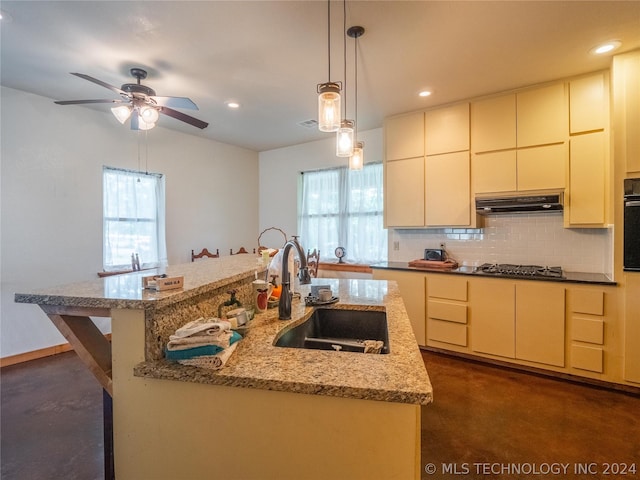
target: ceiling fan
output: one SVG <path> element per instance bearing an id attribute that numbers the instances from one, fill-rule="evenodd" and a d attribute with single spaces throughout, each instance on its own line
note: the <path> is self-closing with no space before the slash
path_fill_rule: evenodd
<path id="1" fill-rule="evenodd" d="M 208 123 L 176 110 L 173 108 L 198 109 L 197 105 L 190 99 L 186 97 L 176 97 L 156 96 L 154 90 L 140 83 L 141 79 L 147 78 L 147 72 L 140 68 L 130 68 L 130 74 L 137 79 L 137 83 L 127 83 L 118 88 L 88 75 L 76 73 L 71 74 L 102 86 L 120 95 L 123 99 L 100 99 L 55 101 L 54 103 L 61 105 L 108 103 L 119 104 L 111 109 L 115 117 L 123 124 L 131 117 L 131 130 L 147 130 L 154 127 L 160 113 L 167 115 L 201 129 L 207 128 Z"/>

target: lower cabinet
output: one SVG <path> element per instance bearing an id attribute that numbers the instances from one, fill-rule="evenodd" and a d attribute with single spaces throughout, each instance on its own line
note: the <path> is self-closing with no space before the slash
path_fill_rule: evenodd
<path id="1" fill-rule="evenodd" d="M 397 282 L 410 321 L 418 344 L 422 346 L 426 346 L 426 335 L 425 331 L 426 327 L 425 316 L 425 279 L 426 275 L 420 272 L 382 269 L 373 269 L 373 279 L 378 280 L 389 280 Z"/>
<path id="2" fill-rule="evenodd" d="M 468 281 L 464 276 L 437 275 L 427 275 L 426 282 L 427 312 L 427 345 L 432 345 L 437 342 L 463 347 L 467 347 L 468 343 Z"/>
<path id="3" fill-rule="evenodd" d="M 471 351 L 560 367 L 565 366 L 565 289 L 563 285 L 538 282 L 519 282 L 502 279 L 473 279 L 470 285 L 470 297 Z"/>

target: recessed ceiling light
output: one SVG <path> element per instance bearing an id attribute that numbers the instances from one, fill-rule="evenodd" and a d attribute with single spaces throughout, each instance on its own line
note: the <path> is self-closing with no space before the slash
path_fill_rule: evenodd
<path id="1" fill-rule="evenodd" d="M 618 49 L 621 45 L 621 42 L 617 40 L 612 40 L 596 46 L 591 49 L 589 53 L 596 55 L 601 55 L 606 54 Z"/>
<path id="2" fill-rule="evenodd" d="M 421 97 L 427 97 L 431 95 L 432 93 L 431 91 L 427 90 L 422 90 L 424 91 L 420 91 L 418 95 Z"/>
<path id="3" fill-rule="evenodd" d="M 232 109 L 236 109 L 240 107 L 240 104 L 236 102 L 230 101 L 226 103 L 227 106 Z"/>

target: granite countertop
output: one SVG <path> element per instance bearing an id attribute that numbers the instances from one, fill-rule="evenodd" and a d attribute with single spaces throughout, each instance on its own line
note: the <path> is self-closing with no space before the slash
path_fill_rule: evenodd
<path id="1" fill-rule="evenodd" d="M 93 279 L 87 281 L 64 285 L 44 288 L 27 293 L 15 293 L 15 302 L 68 307 L 150 309 L 163 307 L 201 294 L 231 283 L 253 277 L 257 271 L 264 273 L 265 267 L 255 255 L 245 254 L 228 256 L 144 271 Z M 184 276 L 184 288 L 159 292 L 142 289 L 142 277 L 164 273 L 169 277 Z"/>
<path id="2" fill-rule="evenodd" d="M 143 377 L 239 387 L 255 388 L 298 393 L 425 405 L 432 401 L 432 387 L 415 339 L 401 296 L 395 282 L 346 279 L 313 279 L 314 284 L 329 284 L 340 301 L 335 304 L 316 308 L 371 310 L 387 310 L 390 354 L 370 354 L 277 347 L 273 344 L 281 334 L 305 321 L 313 313 L 313 307 L 307 307 L 302 299 L 294 298 L 292 308 L 292 320 L 283 321 L 278 319 L 278 309 L 274 308 L 256 316 L 251 322 L 248 331 L 223 369 L 215 371 L 181 365 L 163 360 L 142 363 L 136 366 L 133 374 Z M 302 298 L 308 294 L 310 285 L 300 287 Z"/>
<path id="3" fill-rule="evenodd" d="M 572 283 L 583 283 L 616 286 L 617 282 L 611 280 L 607 275 L 600 273 L 574 272 L 564 271 L 565 278 L 533 278 L 524 276 L 510 275 L 487 274 L 480 272 L 475 272 L 475 267 L 464 265 L 452 270 L 434 269 L 410 267 L 407 262 L 382 262 L 370 265 L 372 269 L 407 270 L 428 273 L 457 274 L 471 275 L 486 278 L 498 278 L 537 281 L 563 282 Z"/>

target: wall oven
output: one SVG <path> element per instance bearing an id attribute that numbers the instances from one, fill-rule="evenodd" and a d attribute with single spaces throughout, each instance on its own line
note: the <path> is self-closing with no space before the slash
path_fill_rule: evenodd
<path id="1" fill-rule="evenodd" d="M 625 271 L 640 271 L 640 178 L 624 179 L 624 242 L 623 265 Z"/>

